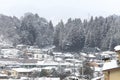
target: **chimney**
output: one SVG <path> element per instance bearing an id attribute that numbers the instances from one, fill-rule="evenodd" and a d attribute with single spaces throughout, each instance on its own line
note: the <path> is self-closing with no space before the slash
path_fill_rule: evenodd
<path id="1" fill-rule="evenodd" d="M 118 55 L 118 61 L 117 61 L 119 65 L 120 63 L 120 45 L 116 46 L 114 49 L 115 51 Z"/>

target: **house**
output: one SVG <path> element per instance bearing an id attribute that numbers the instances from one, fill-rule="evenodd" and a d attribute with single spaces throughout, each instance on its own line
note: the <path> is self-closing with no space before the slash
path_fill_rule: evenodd
<path id="1" fill-rule="evenodd" d="M 8 69 L 21 67 L 24 68 L 32 68 L 36 67 L 37 61 L 37 59 L 18 59 L 14 58 L 16 59 L 12 58 L 0 58 L 0 69 L 4 69 L 8 68 L 6 69 L 10 68 Z"/>
<path id="2" fill-rule="evenodd" d="M 18 61 L 20 66 L 23 68 L 35 68 L 37 63 L 37 59 L 19 59 Z"/>
<path id="3" fill-rule="evenodd" d="M 67 54 L 64 54 L 64 59 L 73 59 L 74 57 L 74 55 L 69 53 L 65 53 Z"/>
<path id="4" fill-rule="evenodd" d="M 46 54 L 42 54 L 36 53 L 34 54 L 33 55 L 34 59 L 40 60 L 44 60 L 48 58 L 50 56 Z"/>
<path id="5" fill-rule="evenodd" d="M 5 58 L 18 58 L 20 55 L 20 50 L 12 48 L 13 49 L 1 49 L 1 52 L 0 52 L 3 56 Z"/>
<path id="6" fill-rule="evenodd" d="M 29 46 L 22 44 L 18 44 L 16 47 L 17 49 L 22 50 L 27 48 Z"/>
<path id="7" fill-rule="evenodd" d="M 120 80 L 120 45 L 117 46 L 113 49 L 115 49 L 115 53 L 116 51 L 118 55 L 119 55 L 118 60 L 108 60 L 104 63 L 103 68 L 104 80 Z"/>
<path id="8" fill-rule="evenodd" d="M 20 68 L 16 68 L 12 69 L 11 77 L 12 76 L 15 78 L 26 77 L 30 77 L 32 75 L 33 71 L 32 69 Z"/>
<path id="9" fill-rule="evenodd" d="M 8 80 L 9 76 L 8 78 L 8 75 L 4 74 L 0 74 L 0 80 Z"/>
<path id="10" fill-rule="evenodd" d="M 109 62 L 105 62 L 103 67 L 104 79 L 107 80 L 120 80 L 119 76 L 120 74 L 120 67 L 118 65 L 116 60 L 112 60 Z"/>
<path id="11" fill-rule="evenodd" d="M 26 53 L 30 53 L 37 54 L 42 54 L 43 52 L 41 49 L 37 48 L 28 48 L 26 51 Z"/>
<path id="12" fill-rule="evenodd" d="M 34 59 L 43 60 L 44 56 L 41 54 L 35 54 L 33 55 Z"/>
<path id="13" fill-rule="evenodd" d="M 56 67 L 60 64 L 57 62 L 55 62 L 51 60 L 52 61 L 49 60 L 45 60 L 47 61 L 39 61 L 37 62 L 37 66 L 40 68 L 51 66 L 54 67 Z"/>

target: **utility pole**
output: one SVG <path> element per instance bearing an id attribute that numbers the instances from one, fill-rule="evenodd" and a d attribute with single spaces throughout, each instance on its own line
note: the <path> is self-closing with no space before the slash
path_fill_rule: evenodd
<path id="1" fill-rule="evenodd" d="M 73 63 L 74 67 L 74 77 L 75 75 L 75 56 L 73 56 L 73 61 L 74 59 Z"/>
<path id="2" fill-rule="evenodd" d="M 83 80 L 84 71 L 83 68 L 83 58 L 82 60 L 82 80 Z"/>

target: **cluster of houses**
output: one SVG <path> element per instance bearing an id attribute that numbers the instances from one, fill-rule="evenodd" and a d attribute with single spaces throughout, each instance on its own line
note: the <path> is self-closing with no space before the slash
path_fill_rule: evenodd
<path id="1" fill-rule="evenodd" d="M 53 80 L 60 80 L 59 74 L 60 75 L 64 74 L 67 75 L 75 75 L 79 76 L 79 70 L 78 70 L 82 65 L 82 60 L 80 60 L 79 56 L 76 56 L 76 58 L 73 54 L 67 53 L 66 54 L 59 52 L 53 52 L 53 50 L 52 50 L 54 47 L 43 49 L 41 49 L 35 46 L 17 45 L 16 48 L 10 47 L 12 48 L 1 48 L 0 53 L 0 78 L 1 80 L 5 79 L 9 80 L 10 79 L 15 80 L 19 79 L 17 80 L 32 80 L 33 78 L 37 80 L 41 80 L 42 77 L 47 77 L 52 79 Z M 56 75 L 55 73 L 56 71 Z"/>
<path id="2" fill-rule="evenodd" d="M 116 58 L 118 59 L 109 59 L 111 58 L 106 59 L 105 63 L 104 63 L 103 67 L 102 71 L 103 69 L 104 79 L 105 80 L 120 80 L 120 45 L 119 45 L 114 48 L 114 49 L 117 54 Z"/>
<path id="3" fill-rule="evenodd" d="M 103 75 L 107 74 L 108 69 L 105 68 L 105 64 L 108 60 L 117 60 L 117 56 L 115 52 L 109 51 L 97 53 L 88 53 L 90 54 L 84 53 L 69 53 L 55 52 L 53 51 L 54 45 L 53 47 L 41 49 L 35 46 L 18 45 L 14 48 L 13 47 L 9 48 L 1 48 L 0 53 L 0 80 L 62 80 L 89 80 L 104 80 L 104 77 L 105 79 L 106 80 L 113 80 L 113 79 L 106 79 L 105 76 Z M 87 62 L 90 68 L 93 72 L 92 71 L 93 76 L 87 75 L 85 73 L 85 69 L 84 64 L 85 60 Z M 115 79 L 114 80 L 118 80 L 119 79 Z M 114 61 L 113 63 L 115 63 Z"/>

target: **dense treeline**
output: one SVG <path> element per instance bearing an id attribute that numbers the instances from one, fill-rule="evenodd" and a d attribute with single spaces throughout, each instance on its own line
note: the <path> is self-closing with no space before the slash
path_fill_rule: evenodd
<path id="1" fill-rule="evenodd" d="M 61 20 L 54 28 L 51 20 L 49 23 L 46 19 L 39 17 L 39 15 L 37 14 L 27 13 L 19 19 L 16 17 L 7 16 L 3 15 L 0 15 L 0 43 L 1 47 L 3 44 L 11 45 L 22 44 L 32 45 L 36 45 L 39 47 L 44 47 L 52 45 L 55 45 L 58 50 L 69 51 L 77 51 L 81 50 L 85 48 L 99 48 L 103 50 L 112 50 L 114 46 L 120 44 L 120 17 L 115 15 L 110 16 L 105 18 L 103 17 L 91 17 L 91 19 L 89 20 L 85 20 L 81 21 L 81 19 L 68 19 L 67 23 L 65 23 Z"/>
<path id="2" fill-rule="evenodd" d="M 82 50 L 82 49 L 87 47 L 88 48 L 96 48 L 96 47 L 101 49 L 104 50 L 113 50 L 113 47 L 119 44 L 120 44 L 120 17 L 115 15 L 111 16 L 110 16 L 106 18 L 102 17 L 94 17 L 96 18 L 91 17 L 91 18 L 88 22 L 88 20 L 81 21 L 80 19 L 76 19 L 72 20 L 71 18 L 69 19 L 68 19 L 67 23 L 64 24 L 62 21 L 55 27 L 55 31 L 54 44 L 58 47 L 63 50 L 71 51 L 75 51 Z"/>

